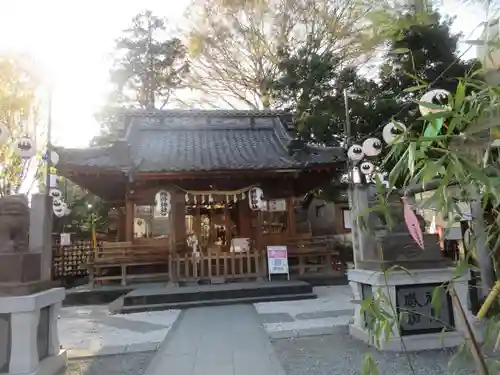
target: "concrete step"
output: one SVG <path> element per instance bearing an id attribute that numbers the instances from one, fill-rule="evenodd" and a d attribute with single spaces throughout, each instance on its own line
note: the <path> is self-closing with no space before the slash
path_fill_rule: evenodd
<path id="1" fill-rule="evenodd" d="M 128 293 L 109 305 L 111 312 L 137 311 L 136 306 L 142 311 L 151 309 L 186 308 L 200 306 L 242 303 L 251 303 L 263 301 L 270 301 L 309 298 L 315 298 L 311 284 L 301 281 L 261 281 L 259 282 L 238 282 L 213 285 L 201 285 L 174 287 L 138 288 Z"/>
<path id="2" fill-rule="evenodd" d="M 313 293 L 303 293 L 301 294 L 290 294 L 274 296 L 264 296 L 248 297 L 234 298 L 216 299 L 169 303 L 165 303 L 150 305 L 143 305 L 123 306 L 117 309 L 117 306 L 110 305 L 110 312 L 123 314 L 150 311 L 157 311 L 173 309 L 185 309 L 198 307 L 217 306 L 243 304 L 251 304 L 261 302 L 286 301 L 309 299 L 315 299 L 317 296 Z"/>

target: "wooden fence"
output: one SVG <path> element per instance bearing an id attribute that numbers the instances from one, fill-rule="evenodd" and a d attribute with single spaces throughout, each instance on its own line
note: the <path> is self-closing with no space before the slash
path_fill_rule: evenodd
<path id="1" fill-rule="evenodd" d="M 189 252 L 170 254 L 162 242 L 152 244 L 106 243 L 99 242 L 97 249 L 93 250 L 90 241 L 77 241 L 70 246 L 60 246 L 57 242 L 53 247 L 53 279 L 65 282 L 67 279 L 89 277 L 90 281 L 102 283 L 117 281 L 124 285 L 134 280 L 161 279 L 168 280 L 171 276 L 181 282 L 198 281 L 211 281 L 218 279 L 229 281 L 233 280 L 254 279 L 267 276 L 267 259 L 265 251 L 252 250 L 245 252 L 223 252 L 195 253 Z M 286 243 L 288 250 L 290 275 L 295 278 L 336 277 L 345 275 L 345 268 L 341 253 L 342 249 L 337 249 L 338 241 L 329 235 L 321 237 L 288 239 Z"/>
<path id="2" fill-rule="evenodd" d="M 250 279 L 265 275 L 266 271 L 261 268 L 265 266 L 264 255 L 255 250 L 247 252 L 232 252 L 210 253 L 206 254 L 200 253 L 190 253 L 175 255 L 172 256 L 175 269 L 177 269 L 178 281 L 211 280 L 217 278 L 221 278 L 225 280 Z"/>

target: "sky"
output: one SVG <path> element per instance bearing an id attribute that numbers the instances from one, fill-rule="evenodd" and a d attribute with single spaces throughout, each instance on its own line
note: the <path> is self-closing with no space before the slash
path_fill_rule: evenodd
<path id="1" fill-rule="evenodd" d="M 110 64 L 110 56 L 115 40 L 128 25 L 133 16 L 139 12 L 148 9 L 159 15 L 164 15 L 174 24 L 178 22 L 190 0 L 4 0 L 0 0 L 0 53 L 9 52 L 25 54 L 31 57 L 45 79 L 44 90 L 48 91 L 48 86 L 52 87 L 53 143 L 67 147 L 85 147 L 93 136 L 99 132 L 99 126 L 93 116 L 104 103 L 109 89 L 108 76 Z M 442 10 L 448 14 L 457 16 L 453 31 L 462 31 L 467 38 L 471 32 L 484 18 L 484 14 L 479 7 L 466 6 L 459 0 L 443 0 Z M 474 57 L 474 50 L 470 50 L 466 57 Z"/>

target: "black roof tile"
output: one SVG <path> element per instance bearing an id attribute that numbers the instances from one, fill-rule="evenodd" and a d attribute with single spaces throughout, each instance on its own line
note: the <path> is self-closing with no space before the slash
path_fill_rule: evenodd
<path id="1" fill-rule="evenodd" d="M 313 165 L 339 162 L 345 160 L 345 151 L 340 148 L 321 148 L 305 147 L 299 151 L 289 152 L 288 145 L 293 140 L 290 114 L 266 111 L 228 111 L 169 110 L 152 112 L 138 111 L 127 112 L 123 138 L 110 147 L 93 147 L 79 151 L 66 149 L 60 151 L 60 163 L 70 166 L 75 165 L 122 170 L 133 169 L 137 172 L 165 172 L 231 170 L 288 169 L 298 169 Z"/>

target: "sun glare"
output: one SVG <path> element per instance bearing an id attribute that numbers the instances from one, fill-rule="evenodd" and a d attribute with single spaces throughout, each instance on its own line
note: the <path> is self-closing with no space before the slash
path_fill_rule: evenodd
<path id="1" fill-rule="evenodd" d="M 41 91 L 48 92 L 48 87 L 52 86 L 53 110 L 53 143 L 68 147 L 85 147 L 92 137 L 98 134 L 99 126 L 93 116 L 104 103 L 109 90 L 108 81 L 108 74 L 110 63 L 109 55 L 113 48 L 114 41 L 127 26 L 134 15 L 146 9 L 151 9 L 154 13 L 168 17 L 172 24 L 178 23 L 183 12 L 190 0 L 178 0 L 174 1 L 162 0 L 88 0 L 84 1 L 46 0 L 18 0 L 12 1 L 0 0 L 0 53 L 11 52 L 26 54 L 32 57 L 36 65 L 43 76 L 45 84 Z M 468 23 L 458 19 L 457 28 Z M 445 8 L 450 6 L 451 1 L 445 1 Z"/>
<path id="2" fill-rule="evenodd" d="M 99 126 L 93 116 L 104 103 L 110 88 L 108 82 L 108 73 L 110 65 L 110 56 L 115 40 L 128 25 L 133 15 L 145 9 L 151 9 L 154 13 L 179 17 L 188 0 L 179 0 L 174 2 L 157 0 L 108 0 L 104 1 L 24 0 L 8 1 L 2 0 L 0 6 L 0 53 L 19 53 L 27 55 L 32 58 L 42 76 L 44 84 L 41 90 L 47 92 L 52 86 L 53 118 L 53 142 L 58 145 L 69 147 L 86 147 L 91 138 L 99 133 Z"/>

